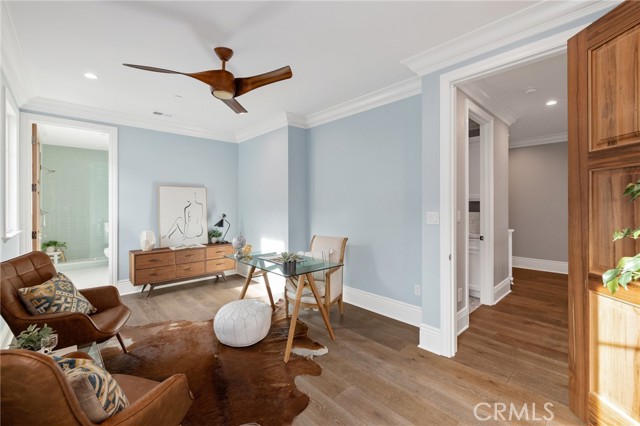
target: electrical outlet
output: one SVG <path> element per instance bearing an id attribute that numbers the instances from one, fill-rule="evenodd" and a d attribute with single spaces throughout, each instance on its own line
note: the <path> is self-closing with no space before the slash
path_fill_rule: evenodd
<path id="1" fill-rule="evenodd" d="M 463 295 L 463 290 L 464 289 L 461 288 L 457 289 L 457 300 L 458 302 L 462 301 Z"/>
<path id="2" fill-rule="evenodd" d="M 418 296 L 422 295 L 421 294 L 421 286 L 419 285 L 415 285 L 414 288 L 414 294 Z"/>

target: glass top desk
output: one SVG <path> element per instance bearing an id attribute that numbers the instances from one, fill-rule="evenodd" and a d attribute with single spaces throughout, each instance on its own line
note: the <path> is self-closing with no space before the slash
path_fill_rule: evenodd
<path id="1" fill-rule="evenodd" d="M 240 299 L 244 298 L 254 275 L 263 275 L 268 295 L 273 311 L 275 307 L 267 275 L 268 271 L 284 277 L 292 282 L 297 289 L 294 307 L 292 314 L 287 343 L 284 358 L 285 364 L 289 360 L 304 286 L 308 286 L 313 294 L 331 339 L 335 340 L 335 335 L 329 321 L 327 312 L 318 293 L 313 276 L 314 272 L 340 267 L 342 263 L 327 262 L 306 256 L 300 256 L 302 261 L 297 262 L 295 267 L 292 271 L 282 263 L 278 262 L 279 253 L 269 253 L 253 252 L 238 258 L 234 253 L 225 256 L 251 267 L 240 295 Z M 255 273 L 258 268 L 259 272 Z"/>

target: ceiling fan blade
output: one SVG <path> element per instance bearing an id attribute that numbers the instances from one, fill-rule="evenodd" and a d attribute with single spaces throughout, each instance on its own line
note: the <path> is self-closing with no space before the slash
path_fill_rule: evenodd
<path id="1" fill-rule="evenodd" d="M 236 78 L 235 81 L 236 88 L 235 95 L 237 97 L 257 88 L 283 80 L 291 78 L 293 74 L 289 65 L 273 71 L 258 75 L 244 78 Z"/>
<path id="2" fill-rule="evenodd" d="M 148 71 L 164 73 L 175 74 L 180 74 L 185 75 L 185 73 L 180 72 L 171 70 L 153 67 L 141 65 L 127 64 L 126 63 L 122 65 L 129 67 Z"/>
<path id="3" fill-rule="evenodd" d="M 232 109 L 235 113 L 240 114 L 247 113 L 247 110 L 240 104 L 236 100 L 232 98 L 233 99 L 221 99 L 224 103 Z"/>

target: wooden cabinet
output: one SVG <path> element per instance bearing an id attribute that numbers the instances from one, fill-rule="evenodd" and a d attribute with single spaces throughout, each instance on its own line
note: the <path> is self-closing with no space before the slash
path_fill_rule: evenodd
<path id="1" fill-rule="evenodd" d="M 149 251 L 133 250 L 129 252 L 130 270 L 130 282 L 136 286 L 142 285 L 144 290 L 147 284 L 151 286 L 172 283 L 195 278 L 206 278 L 216 276 L 221 276 L 226 280 L 224 270 L 235 269 L 235 260 L 224 258 L 225 255 L 233 253 L 233 247 L 229 244 L 210 244 L 205 247 L 180 250 L 172 250 L 168 248 L 162 248 Z"/>

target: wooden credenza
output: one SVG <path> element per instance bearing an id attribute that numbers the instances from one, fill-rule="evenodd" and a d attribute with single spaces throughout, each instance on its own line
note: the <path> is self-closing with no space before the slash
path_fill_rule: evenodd
<path id="1" fill-rule="evenodd" d="M 130 282 L 135 286 L 143 285 L 142 292 L 147 285 L 151 286 L 150 294 L 154 286 L 179 282 L 193 279 L 220 276 L 226 279 L 223 271 L 235 268 L 235 261 L 224 257 L 225 255 L 233 253 L 233 247 L 229 244 L 210 244 L 204 247 L 176 250 L 172 250 L 168 248 L 160 248 L 149 251 L 133 250 L 129 252 L 130 272 Z"/>

